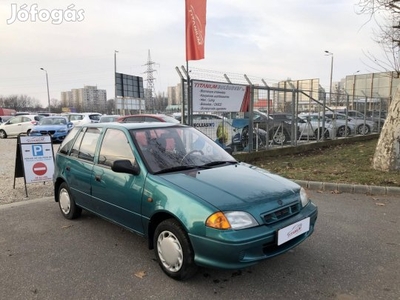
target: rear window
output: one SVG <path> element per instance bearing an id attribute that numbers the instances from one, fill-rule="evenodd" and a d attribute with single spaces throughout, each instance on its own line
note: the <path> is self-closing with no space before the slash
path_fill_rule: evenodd
<path id="1" fill-rule="evenodd" d="M 93 121 L 98 122 L 100 119 L 101 115 L 95 114 L 91 115 L 89 115 L 89 118 Z"/>

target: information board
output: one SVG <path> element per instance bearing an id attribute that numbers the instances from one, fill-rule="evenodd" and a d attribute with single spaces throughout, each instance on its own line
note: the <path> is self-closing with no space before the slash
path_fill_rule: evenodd
<path id="1" fill-rule="evenodd" d="M 46 136 L 20 136 L 21 158 L 23 163 L 24 175 L 26 183 L 32 183 L 39 182 L 52 181 L 53 177 L 54 169 L 54 160 L 53 147 L 51 141 L 51 137 L 46 135 Z"/>

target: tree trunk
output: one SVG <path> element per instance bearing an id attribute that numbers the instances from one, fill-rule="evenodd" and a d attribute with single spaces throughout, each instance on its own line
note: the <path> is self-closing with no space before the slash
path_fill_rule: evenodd
<path id="1" fill-rule="evenodd" d="M 388 110 L 388 114 L 381 132 L 380 137 L 378 141 L 373 159 L 373 169 L 383 171 L 389 172 L 388 171 L 400 170 L 400 86 L 398 86 L 396 93 L 390 104 Z"/>

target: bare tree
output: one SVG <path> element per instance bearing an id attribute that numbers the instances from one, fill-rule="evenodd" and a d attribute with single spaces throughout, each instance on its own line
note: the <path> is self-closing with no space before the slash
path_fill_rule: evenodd
<path id="1" fill-rule="evenodd" d="M 375 33 L 375 39 L 382 47 L 385 54 L 385 60 L 378 60 L 375 56 L 371 55 L 369 57 L 377 66 L 393 73 L 399 77 L 400 71 L 400 60 L 399 56 L 400 48 L 400 0 L 359 0 L 360 13 L 366 14 L 370 15 L 370 19 L 378 20 L 378 15 L 380 14 L 379 18 L 380 22 L 376 22 L 379 26 L 379 31 Z M 380 135 L 375 152 L 372 165 L 375 170 L 388 171 L 400 170 L 400 86 L 398 86 L 394 97 L 391 101 L 388 111 L 388 115 Z"/>
<path id="2" fill-rule="evenodd" d="M 381 58 L 370 52 L 364 53 L 368 60 L 367 66 L 374 70 L 380 71 L 385 70 L 383 71 L 395 72 L 396 77 L 399 77 L 400 71 L 400 60 L 399 56 L 400 48 L 400 28 L 399 17 L 400 11 L 399 0 L 359 0 L 358 6 L 360 7 L 359 14 L 365 14 L 370 16 L 369 21 L 374 21 L 379 29 L 374 31 L 373 40 L 382 48 L 383 58 Z"/>

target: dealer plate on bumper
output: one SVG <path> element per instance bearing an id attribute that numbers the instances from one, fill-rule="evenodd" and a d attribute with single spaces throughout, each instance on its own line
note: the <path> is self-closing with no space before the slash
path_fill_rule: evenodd
<path id="1" fill-rule="evenodd" d="M 302 234 L 308 231 L 309 231 L 310 225 L 310 219 L 309 217 L 307 218 L 292 224 L 283 228 L 278 231 L 278 246 Z"/>

